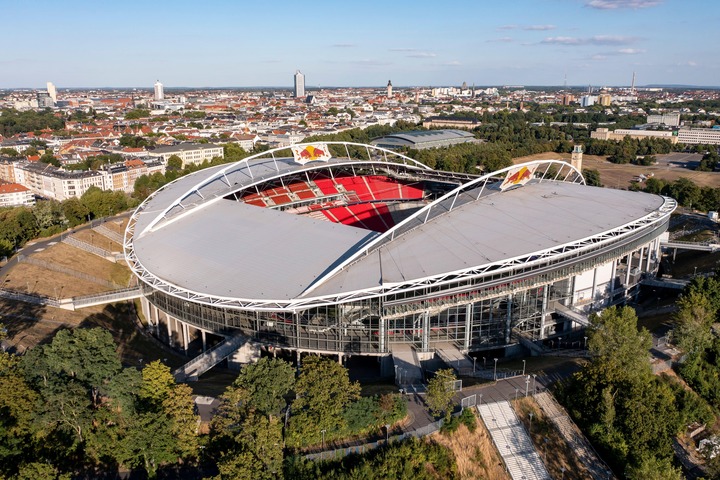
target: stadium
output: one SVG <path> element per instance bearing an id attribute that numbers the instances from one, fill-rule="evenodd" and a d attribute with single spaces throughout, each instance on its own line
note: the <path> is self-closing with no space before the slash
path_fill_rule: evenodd
<path id="1" fill-rule="evenodd" d="M 267 151 L 230 164 L 208 168 L 171 182 L 144 201 L 132 215 L 125 236 L 125 257 L 143 286 L 142 311 L 158 338 L 187 351 L 193 345 L 204 351 L 211 345 L 230 344 L 232 338 L 248 338 L 267 349 L 328 354 L 377 356 L 391 373 L 392 356 L 456 352 L 509 351 L 554 340 L 586 323 L 588 312 L 632 299 L 643 276 L 656 271 L 660 260 L 660 235 L 665 232 L 676 201 L 659 195 L 587 186 L 579 170 L 558 160 L 535 161 L 480 175 L 438 171 L 401 154 L 371 145 L 333 142 L 300 145 Z"/>

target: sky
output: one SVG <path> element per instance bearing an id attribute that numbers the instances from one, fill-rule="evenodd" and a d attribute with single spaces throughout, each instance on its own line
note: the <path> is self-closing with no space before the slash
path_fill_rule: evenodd
<path id="1" fill-rule="evenodd" d="M 559 85 L 628 86 L 635 71 L 637 85 L 660 84 L 720 85 L 720 2 L 716 0 L 466 0 L 441 1 L 411 0 L 318 1 L 178 0 L 0 0 L 4 44 L 0 52 L 0 88 L 43 88 L 48 80 L 58 87 L 150 87 L 158 79 L 167 87 L 291 87 L 295 70 L 304 72 L 307 87 L 384 86 L 389 79 L 396 86 L 517 85 Z"/>

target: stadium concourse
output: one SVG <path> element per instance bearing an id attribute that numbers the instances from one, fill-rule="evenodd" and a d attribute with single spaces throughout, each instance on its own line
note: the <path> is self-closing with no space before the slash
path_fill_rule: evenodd
<path id="1" fill-rule="evenodd" d="M 636 292 L 641 278 L 656 271 L 659 261 L 659 241 L 677 204 L 672 199 L 650 194 L 586 186 L 582 174 L 569 164 L 554 160 L 536 161 L 480 175 L 436 171 L 401 154 L 374 146 L 341 142 L 299 145 L 260 153 L 238 162 L 200 171 L 167 184 L 139 206 L 128 224 L 124 245 L 127 262 L 143 284 L 142 310 L 159 339 L 184 350 L 209 350 L 207 365 L 229 357 L 230 364 L 246 360 L 260 349 L 379 357 L 383 376 L 403 371 L 414 379 L 418 360 L 438 353 L 467 362 L 467 353 L 487 351 L 511 353 L 552 341 L 583 327 L 589 311 L 628 301 Z"/>

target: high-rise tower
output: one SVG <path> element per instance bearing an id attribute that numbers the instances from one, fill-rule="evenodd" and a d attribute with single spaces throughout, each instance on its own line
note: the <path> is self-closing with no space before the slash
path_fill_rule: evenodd
<path id="1" fill-rule="evenodd" d="M 294 76 L 294 98 L 301 98 L 305 96 L 305 78 L 303 74 L 298 70 L 297 70 Z"/>
<path id="2" fill-rule="evenodd" d="M 164 100 L 164 89 L 163 84 L 159 82 L 159 80 L 158 79 L 154 85 L 154 100 L 158 101 L 163 100 Z"/>
<path id="3" fill-rule="evenodd" d="M 582 145 L 575 145 L 572 152 L 571 159 L 571 165 L 578 169 L 578 170 L 582 172 L 582 167 L 583 149 Z"/>
<path id="4" fill-rule="evenodd" d="M 387 98 L 392 98 L 392 89 L 393 89 L 391 81 L 389 79 L 387 86 Z"/>
<path id="5" fill-rule="evenodd" d="M 52 82 L 47 82 L 47 92 L 55 105 L 57 102 L 57 92 L 56 88 Z"/>

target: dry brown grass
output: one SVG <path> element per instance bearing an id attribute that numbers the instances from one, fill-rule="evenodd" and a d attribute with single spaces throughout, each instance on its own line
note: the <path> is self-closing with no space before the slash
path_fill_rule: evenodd
<path id="1" fill-rule="evenodd" d="M 540 454 L 547 468 L 551 478 L 563 478 L 569 480 L 580 480 L 592 478 L 590 474 L 583 465 L 551 421 L 547 418 L 532 397 L 526 397 L 511 402 L 518 417 L 525 427 L 531 433 L 531 437 L 536 449 Z M 532 427 L 531 429 L 529 413 L 533 412 Z M 564 467 L 565 473 L 561 472 Z"/>
<path id="2" fill-rule="evenodd" d="M 56 264 L 103 279 L 114 282 L 122 287 L 126 286 L 130 278 L 131 273 L 125 264 L 113 263 L 98 256 L 84 251 L 66 244 L 59 243 L 41 252 L 35 253 L 31 257 L 41 260 L 47 261 Z"/>
<path id="3" fill-rule="evenodd" d="M 67 274 L 51 271 L 44 268 L 26 263 L 20 263 L 13 266 L 3 280 L 3 288 L 16 291 L 42 295 L 57 298 L 64 298 L 108 291 L 108 287 L 90 281 L 79 279 Z"/>
<path id="4" fill-rule="evenodd" d="M 114 231 L 122 235 L 123 235 L 129 219 L 126 218 L 119 219 L 105 222 L 103 225 L 109 229 Z"/>
<path id="5" fill-rule="evenodd" d="M 627 189 L 634 178 L 641 174 L 653 173 L 656 178 L 671 182 L 683 177 L 690 179 L 699 186 L 708 186 L 716 188 L 720 185 L 720 172 L 700 172 L 677 167 L 661 166 L 641 166 L 629 164 L 614 164 L 608 161 L 606 157 L 590 155 L 583 155 L 583 169 L 594 169 L 599 171 L 602 184 L 608 187 Z M 555 159 L 570 160 L 572 154 L 566 153 L 547 152 L 513 159 L 514 164 L 541 159 Z"/>
<path id="6" fill-rule="evenodd" d="M 72 236 L 82 241 L 111 252 L 122 252 L 122 246 L 116 242 L 115 242 L 95 231 L 90 229 L 74 232 Z"/>
<path id="7" fill-rule="evenodd" d="M 438 432 L 430 436 L 432 440 L 449 449 L 453 452 L 461 479 L 510 480 L 510 476 L 506 471 L 500 456 L 493 443 L 488 431 L 482 422 L 476 419 L 477 425 L 475 432 L 470 432 L 465 425 L 460 424 L 457 430 L 448 436 Z"/>

